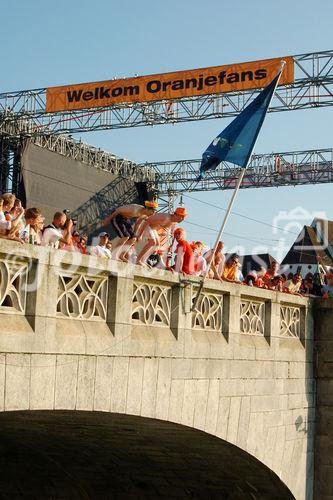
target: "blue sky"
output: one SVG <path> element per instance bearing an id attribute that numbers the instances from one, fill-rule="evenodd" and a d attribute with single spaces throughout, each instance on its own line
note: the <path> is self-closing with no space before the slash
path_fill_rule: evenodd
<path id="1" fill-rule="evenodd" d="M 0 0 L 2 19 L 0 42 L 2 49 L 2 60 L 0 78 L 0 92 L 100 80 L 209 66 L 332 49 L 331 23 L 333 15 L 333 1 L 322 0 L 318 3 L 306 0 L 272 2 L 267 0 L 240 0 L 236 3 L 222 0 L 140 1 L 129 0 L 125 2 L 101 0 L 97 3 L 83 0 L 49 2 L 14 0 L 10 3 Z M 303 224 L 310 223 L 314 212 L 324 212 L 328 218 L 333 219 L 331 199 L 333 192 L 331 184 L 291 188 L 241 190 L 233 211 L 266 223 L 266 225 L 235 215 L 231 217 L 226 229 L 225 242 L 229 250 L 241 244 L 245 252 L 259 251 L 259 244 L 277 256 L 277 240 L 283 238 L 287 247 L 294 240 L 293 233 L 274 232 L 270 225 L 282 210 L 287 214 L 298 206 L 305 209 Z M 85 141 L 124 157 L 140 162 L 200 157 L 207 145 L 227 124 L 228 120 L 210 120 L 191 123 L 121 130 L 103 131 L 84 135 Z M 332 147 L 331 136 L 332 108 L 268 114 L 256 146 L 256 153 Z M 218 229 L 223 212 L 192 199 L 183 197 L 190 214 L 188 220 L 204 227 L 200 228 L 187 223 L 188 239 L 201 239 L 209 244 L 214 240 L 214 229 Z M 227 206 L 230 192 L 214 192 L 189 195 L 223 208 Z"/>

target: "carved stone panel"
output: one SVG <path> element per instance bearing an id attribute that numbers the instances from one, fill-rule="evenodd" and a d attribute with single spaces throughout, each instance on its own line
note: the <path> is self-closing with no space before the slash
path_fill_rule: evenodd
<path id="1" fill-rule="evenodd" d="M 148 283 L 144 283 L 134 282 L 133 288 L 132 309 L 132 321 L 136 323 L 159 326 L 170 327 L 171 305 L 171 294 L 172 292 L 170 287 Z"/>
<path id="2" fill-rule="evenodd" d="M 240 311 L 240 332 L 246 334 L 256 335 L 260 335 L 264 336 L 265 332 L 264 330 L 265 320 L 265 302 L 261 301 L 255 301 L 248 299 L 242 298 L 241 302 Z"/>
<path id="3" fill-rule="evenodd" d="M 289 337 L 300 338 L 301 316 L 301 311 L 300 307 L 289 306 L 285 305 L 281 305 L 280 310 L 280 337 Z"/>
<path id="4" fill-rule="evenodd" d="M 192 312 L 192 329 L 209 330 L 221 332 L 222 330 L 222 321 L 223 299 L 223 295 L 207 293 L 203 293 L 200 297 L 195 311 Z"/>
<path id="5" fill-rule="evenodd" d="M 28 262 L 13 261 L 8 260 L 4 261 L 0 261 L 0 310 L 7 312 L 12 312 L 24 314 L 25 313 L 26 293 L 27 273 L 28 267 Z"/>
<path id="6" fill-rule="evenodd" d="M 57 316 L 75 319 L 85 319 L 106 321 L 107 299 L 107 277 L 103 276 L 90 276 L 78 274 L 70 275 L 64 274 L 60 274 L 58 284 Z"/>

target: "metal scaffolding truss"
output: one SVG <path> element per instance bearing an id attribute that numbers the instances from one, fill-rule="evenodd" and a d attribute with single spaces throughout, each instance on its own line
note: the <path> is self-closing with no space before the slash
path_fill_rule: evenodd
<path id="1" fill-rule="evenodd" d="M 38 134 L 46 132 L 54 134 L 65 133 L 75 133 L 107 129 L 123 128 L 193 121 L 207 119 L 233 117 L 243 110 L 246 105 L 257 95 L 260 89 L 192 97 L 158 102 L 126 104 L 93 109 L 52 113 L 45 113 L 46 95 L 46 88 L 4 93 L 0 94 L 0 128 L 2 123 L 23 119 L 28 133 L 33 123 L 34 133 Z M 269 111 L 274 112 L 310 108 L 315 108 L 333 105 L 333 51 L 324 51 L 293 56 L 295 69 L 295 80 L 293 84 L 278 86 Z"/>
<path id="2" fill-rule="evenodd" d="M 154 181 L 155 177 L 155 172 L 151 167 L 144 165 L 138 165 L 132 161 L 117 157 L 113 154 L 94 147 L 81 141 L 77 141 L 72 138 L 58 135 L 39 135 L 30 139 L 36 145 L 70 158 L 81 162 L 102 170 L 109 171 L 111 174 L 118 175 L 135 182 L 141 182 Z"/>
<path id="3" fill-rule="evenodd" d="M 333 182 L 333 149 L 323 149 L 319 150 L 297 151 L 291 152 L 253 155 L 249 166 L 242 182 L 241 188 L 292 186 L 306 184 L 324 183 Z M 172 212 L 178 197 L 185 192 L 222 190 L 233 189 L 239 174 L 239 168 L 226 163 L 221 164 L 215 171 L 208 172 L 202 181 L 197 182 L 200 160 L 183 160 L 139 165 L 156 171 L 156 177 L 154 182 L 148 182 L 148 189 L 154 191 L 159 200 L 159 210 Z M 100 227 L 101 221 L 117 207 L 132 201 L 136 195 L 136 190 L 132 183 L 126 179 L 116 178 L 76 210 L 72 216 L 78 218 L 80 230 L 89 233 Z"/>
<path id="4" fill-rule="evenodd" d="M 33 124 L 19 118 L 17 121 L 7 121 L 0 129 L 0 139 L 3 138 L 14 148 L 15 144 L 27 144 L 29 141 L 38 146 L 66 157 L 94 167 L 131 180 L 134 182 L 141 182 L 154 181 L 155 177 L 155 171 L 148 166 L 139 166 L 134 162 L 128 159 L 120 158 L 113 154 L 102 150 L 84 142 L 65 135 L 52 134 L 47 131 L 43 133 L 36 133 L 36 128 Z"/>
<path id="5" fill-rule="evenodd" d="M 88 200 L 74 211 L 71 213 L 71 217 L 78 220 L 78 225 L 81 233 L 93 234 L 98 228 L 100 228 L 105 217 L 109 215 L 118 207 L 130 203 L 137 197 L 137 191 L 135 185 L 130 179 L 126 178 L 126 179 L 118 176 L 106 186 L 96 193 Z"/>
<path id="6" fill-rule="evenodd" d="M 240 188 L 254 188 L 292 186 L 310 184 L 329 183 L 333 182 L 333 149 L 316 149 L 318 150 L 295 151 L 290 152 L 253 155 Z M 152 187 L 164 201 L 166 194 L 170 199 L 183 192 L 223 190 L 234 188 L 240 171 L 239 167 L 223 162 L 213 171 L 208 171 L 203 180 L 197 181 L 201 159 L 153 163 L 145 164 L 156 171 L 156 180 Z"/>
<path id="7" fill-rule="evenodd" d="M 22 142 L 19 140 L 14 140 L 10 137 L 4 136 L 0 132 L 0 194 L 8 192 L 14 192 L 18 195 L 21 195 L 21 187 L 22 189 L 21 180 L 21 166 L 20 164 L 21 160 Z"/>

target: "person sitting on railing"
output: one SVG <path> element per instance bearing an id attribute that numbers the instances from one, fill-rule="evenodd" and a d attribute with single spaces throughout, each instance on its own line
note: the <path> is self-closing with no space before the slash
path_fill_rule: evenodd
<path id="1" fill-rule="evenodd" d="M 111 215 L 104 220 L 103 224 L 106 225 L 111 224 L 118 237 L 118 239 L 113 248 L 113 255 L 117 260 L 128 261 L 128 253 L 131 248 L 136 242 L 136 235 L 139 230 L 142 223 L 146 218 L 154 214 L 158 207 L 158 203 L 155 201 L 150 201 L 146 200 L 144 205 L 132 204 L 117 208 Z M 138 219 L 134 227 L 130 219 Z"/>
<path id="2" fill-rule="evenodd" d="M 222 275 L 222 279 L 229 282 L 240 283 L 240 281 L 238 278 L 238 272 L 240 265 L 239 260 L 239 256 L 233 252 L 226 261 Z"/>
<path id="3" fill-rule="evenodd" d="M 145 243 L 137 257 L 137 265 L 146 266 L 146 262 L 149 256 L 157 251 L 160 247 L 160 239 L 157 231 L 162 228 L 166 231 L 173 228 L 175 224 L 183 221 L 187 215 L 186 208 L 182 207 L 178 207 L 173 214 L 163 213 L 157 213 L 147 218 L 140 227 L 137 233 L 137 240 L 139 243 L 142 238 Z"/>

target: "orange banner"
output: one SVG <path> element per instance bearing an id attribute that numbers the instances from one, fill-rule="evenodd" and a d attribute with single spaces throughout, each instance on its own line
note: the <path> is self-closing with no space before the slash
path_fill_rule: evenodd
<path id="1" fill-rule="evenodd" d="M 126 103 L 170 100 L 185 97 L 231 92 L 266 87 L 276 75 L 280 67 L 281 59 L 287 61 L 278 85 L 288 84 L 294 82 L 294 62 L 292 57 L 280 58 L 192 70 L 121 79 L 48 88 L 46 92 L 46 112 L 52 112 L 102 107 Z"/>

